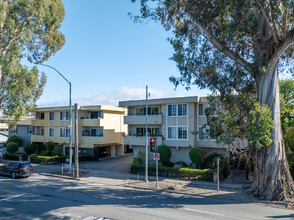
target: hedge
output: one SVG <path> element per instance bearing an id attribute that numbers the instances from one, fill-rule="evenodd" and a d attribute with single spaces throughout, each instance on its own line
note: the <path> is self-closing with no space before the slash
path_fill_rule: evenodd
<path id="1" fill-rule="evenodd" d="M 205 181 L 213 181 L 213 170 L 211 169 L 207 169 L 199 170 L 201 169 L 184 168 L 164 167 L 160 166 L 159 168 L 158 166 L 158 175 L 164 177 L 180 178 L 187 179 L 195 179 Z M 133 161 L 131 172 L 134 174 L 145 174 L 145 165 L 139 165 L 137 162 Z M 148 171 L 149 175 L 151 175 L 155 176 L 156 174 L 156 167 L 152 166 L 148 166 Z"/>
<path id="2" fill-rule="evenodd" d="M 40 164 L 47 165 L 49 164 L 64 163 L 66 162 L 66 158 L 68 158 L 68 156 L 38 156 L 34 154 L 32 156 L 31 154 L 30 162 Z M 5 154 L 3 159 L 17 161 L 19 160 L 19 155 L 22 155 L 22 160 L 28 160 L 28 155 L 26 154 L 13 154 L 7 153 Z M 84 155 L 80 155 L 82 156 L 79 156 L 79 161 L 84 161 L 90 158 Z M 73 160 L 74 162 L 74 158 L 73 156 Z"/>

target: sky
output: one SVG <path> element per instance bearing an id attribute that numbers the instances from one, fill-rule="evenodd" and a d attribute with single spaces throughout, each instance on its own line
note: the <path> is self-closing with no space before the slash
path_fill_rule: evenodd
<path id="1" fill-rule="evenodd" d="M 173 49 L 167 39 L 172 34 L 165 31 L 161 24 L 153 21 L 134 24 L 127 13 L 139 14 L 139 2 L 134 4 L 129 0 L 62 0 L 65 8 L 65 17 L 60 30 L 65 36 L 66 42 L 62 49 L 44 63 L 55 68 L 65 76 L 72 84 L 72 102 L 81 105 L 104 105 L 117 106 L 119 101 L 139 99 L 145 99 L 145 90 L 147 85 L 150 93 L 150 98 L 159 98 L 181 96 L 204 96 L 211 93 L 207 90 L 200 90 L 194 85 L 189 92 L 181 86 L 176 89 L 169 81 L 170 76 L 180 76 L 175 63 L 169 59 L 173 53 Z M 50 68 L 39 66 L 39 69 L 47 74 L 47 82 L 43 94 L 37 103 L 38 107 L 68 105 L 69 89 L 68 83 Z"/>
<path id="2" fill-rule="evenodd" d="M 119 101 L 145 99 L 145 87 L 149 87 L 150 98 L 158 98 L 188 96 L 205 96 L 212 93 L 208 90 L 201 90 L 192 85 L 190 92 L 180 85 L 176 90 L 173 84 L 168 81 L 170 76 L 180 76 L 175 63 L 169 59 L 173 53 L 173 49 L 167 38 L 172 36 L 171 33 L 165 31 L 161 24 L 153 21 L 134 24 L 127 13 L 139 14 L 139 0 L 135 4 L 128 0 L 62 0 L 65 8 L 65 17 L 60 30 L 65 35 L 66 41 L 64 47 L 43 64 L 51 65 L 64 75 L 72 84 L 72 102 L 81 105 L 102 105 L 117 106 Z M 37 103 L 38 107 L 69 105 L 69 87 L 66 81 L 50 68 L 39 66 L 39 69 L 47 74 L 47 82 L 43 94 Z"/>

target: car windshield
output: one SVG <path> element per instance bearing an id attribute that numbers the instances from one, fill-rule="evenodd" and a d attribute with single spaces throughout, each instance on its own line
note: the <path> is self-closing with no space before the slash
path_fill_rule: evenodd
<path id="1" fill-rule="evenodd" d="M 28 164 L 20 164 L 20 168 L 26 168 L 27 167 L 31 168 L 31 164 L 27 163 Z"/>

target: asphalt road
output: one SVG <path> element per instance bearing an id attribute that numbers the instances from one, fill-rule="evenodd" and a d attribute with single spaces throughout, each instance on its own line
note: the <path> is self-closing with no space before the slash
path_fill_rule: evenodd
<path id="1" fill-rule="evenodd" d="M 240 203 L 228 200 L 186 196 L 182 194 L 168 193 L 162 191 L 146 190 L 115 186 L 109 186 L 72 180 L 35 175 L 25 179 L 12 179 L 8 177 L 0 177 L 0 219 L 83 219 L 90 216 L 124 220 L 137 219 L 143 220 L 152 219 L 240 219 L 294 219 L 294 212 L 287 210 L 268 207 L 257 204 Z"/>

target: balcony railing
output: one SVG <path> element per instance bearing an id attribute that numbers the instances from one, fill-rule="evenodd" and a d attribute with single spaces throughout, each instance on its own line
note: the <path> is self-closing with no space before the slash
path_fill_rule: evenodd
<path id="1" fill-rule="evenodd" d="M 146 122 L 146 115 L 126 115 L 128 116 L 124 116 L 124 123 L 127 124 L 145 124 Z M 162 124 L 162 114 L 158 114 L 160 115 L 148 115 L 148 116 L 147 120 L 148 124 Z"/>

